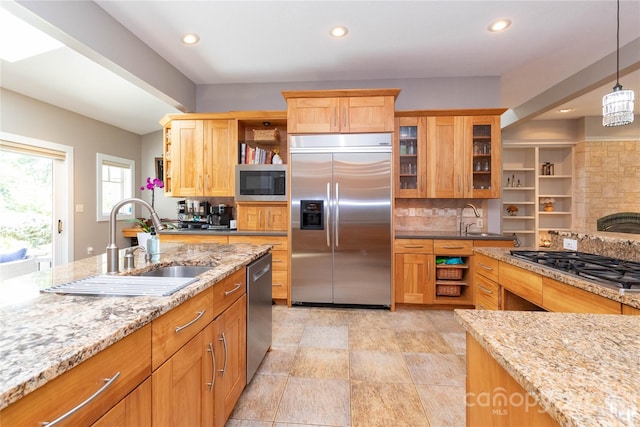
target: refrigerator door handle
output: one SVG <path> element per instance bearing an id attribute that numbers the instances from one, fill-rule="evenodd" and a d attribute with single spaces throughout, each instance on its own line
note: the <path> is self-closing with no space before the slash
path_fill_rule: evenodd
<path id="1" fill-rule="evenodd" d="M 326 235 L 326 239 L 327 247 L 331 247 L 330 236 L 330 209 L 329 204 L 331 199 L 329 198 L 331 197 L 330 192 L 330 182 L 327 182 L 327 202 L 325 205 L 325 210 L 324 214 L 326 219 L 325 221 Z"/>
<path id="2" fill-rule="evenodd" d="M 334 227 L 335 233 L 335 246 L 338 247 L 339 245 L 339 210 L 340 206 L 339 189 L 339 184 L 340 183 L 336 182 L 335 195 L 335 223 Z"/>

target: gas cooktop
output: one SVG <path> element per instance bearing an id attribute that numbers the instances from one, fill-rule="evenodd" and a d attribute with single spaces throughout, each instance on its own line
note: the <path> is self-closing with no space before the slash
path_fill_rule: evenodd
<path id="1" fill-rule="evenodd" d="M 640 291 L 640 263 L 603 256 L 580 252 L 556 251 L 512 250 L 510 255 L 543 265 L 547 267 L 606 284 L 615 286 L 619 289 Z"/>

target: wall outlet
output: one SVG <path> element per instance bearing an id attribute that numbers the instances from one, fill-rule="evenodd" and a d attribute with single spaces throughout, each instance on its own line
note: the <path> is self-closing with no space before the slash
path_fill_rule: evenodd
<path id="1" fill-rule="evenodd" d="M 482 218 L 478 218 L 476 222 L 476 225 L 480 228 L 484 227 L 483 226 L 483 222 Z"/>
<path id="2" fill-rule="evenodd" d="M 570 250 L 577 251 L 577 241 L 578 240 L 565 238 L 563 241 L 563 245 L 564 249 Z"/>

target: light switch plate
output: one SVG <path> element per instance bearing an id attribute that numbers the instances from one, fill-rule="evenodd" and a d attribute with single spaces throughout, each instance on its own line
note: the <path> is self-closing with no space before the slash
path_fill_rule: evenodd
<path id="1" fill-rule="evenodd" d="M 565 238 L 563 241 L 563 245 L 564 249 L 570 250 L 577 251 L 577 241 L 578 240 Z"/>

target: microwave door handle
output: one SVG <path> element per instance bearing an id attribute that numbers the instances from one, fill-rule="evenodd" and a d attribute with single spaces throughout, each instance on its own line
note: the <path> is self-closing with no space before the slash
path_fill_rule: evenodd
<path id="1" fill-rule="evenodd" d="M 325 219 L 326 239 L 327 247 L 331 247 L 330 236 L 330 209 L 329 205 L 330 201 L 330 184 L 331 183 L 327 182 L 327 203 L 325 204 L 324 213 Z"/>
<path id="2" fill-rule="evenodd" d="M 339 193 L 339 183 L 336 182 L 335 191 L 335 207 L 336 205 L 335 213 L 335 227 L 334 225 L 335 233 L 335 246 L 338 247 L 339 245 L 339 210 L 340 206 Z"/>

